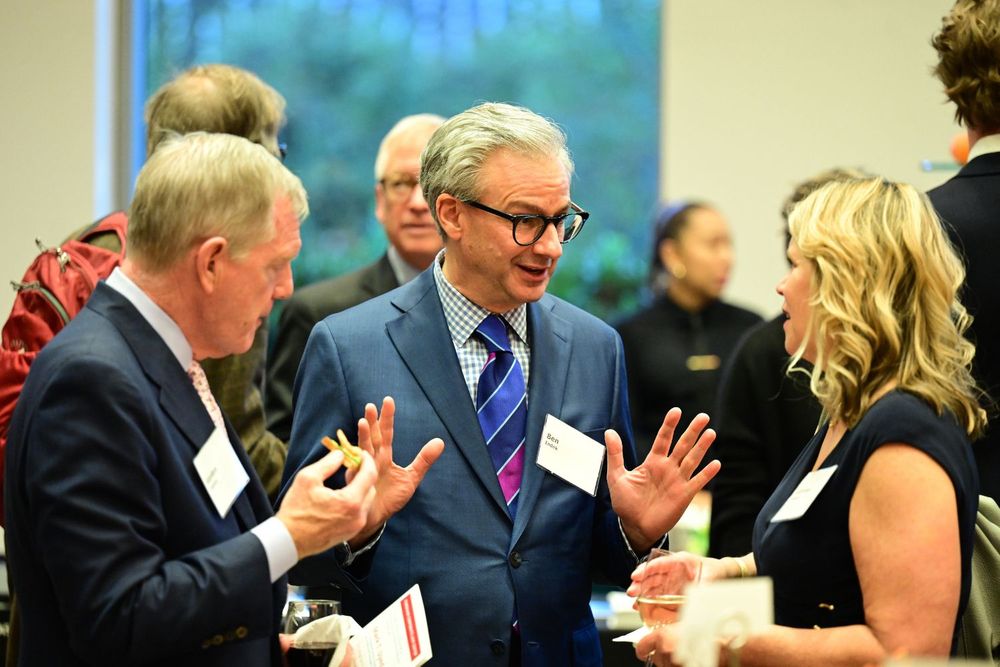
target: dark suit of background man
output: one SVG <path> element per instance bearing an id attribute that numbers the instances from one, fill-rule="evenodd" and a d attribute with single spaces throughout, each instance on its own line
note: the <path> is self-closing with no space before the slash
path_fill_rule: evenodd
<path id="1" fill-rule="evenodd" d="M 363 624 L 415 583 L 421 584 L 436 665 L 601 665 L 600 639 L 589 606 L 593 573 L 602 572 L 619 584 L 626 583 L 638 557 L 664 537 L 693 496 L 718 469 L 717 461 L 690 478 L 713 436 L 703 416 L 694 420 L 668 458 L 667 451 L 680 412 L 673 411 L 648 460 L 632 472 L 633 456 L 622 345 L 613 328 L 545 291 L 566 242 L 578 233 L 587 215 L 569 200 L 572 167 L 562 131 L 551 122 L 520 106 L 486 103 L 450 118 L 432 136 L 421 158 L 422 191 L 444 238 L 445 248 L 428 270 L 406 285 L 320 322 L 311 333 L 301 367 L 286 479 L 322 455 L 319 438 L 337 428 L 348 429 L 362 404 L 388 394 L 396 398 L 395 451 L 410 454 L 431 435 L 445 438 L 444 452 L 405 508 L 390 518 L 376 547 L 365 555 L 372 567 L 360 595 L 344 592 L 345 610 Z M 536 466 L 543 423 L 549 413 L 607 445 L 608 473 L 601 475 L 595 497 Z M 510 458 L 494 461 L 476 413 L 481 381 L 500 358 L 521 381 L 519 391 L 509 393 L 512 425 L 520 419 L 520 439 Z M 491 350 L 476 328 L 485 322 L 496 327 L 490 334 L 509 339 L 509 349 Z M 322 584 L 321 557 L 303 571 L 303 583 Z M 497 465 L 523 463 L 522 473 L 498 480 Z"/>
<path id="2" fill-rule="evenodd" d="M 233 135 L 194 133 L 161 144 L 139 174 L 131 209 L 127 259 L 94 293 L 84 310 L 39 354 L 14 413 L 7 450 L 6 537 L 12 583 L 22 605 L 20 665 L 183 665 L 280 666 L 277 629 L 286 593 L 285 572 L 300 558 L 351 538 L 366 524 L 375 492 L 375 465 L 368 455 L 350 483 L 334 492 L 322 484 L 341 464 L 341 453 L 331 454 L 297 474 L 275 515 L 231 424 L 225 421 L 194 361 L 246 352 L 275 301 L 292 293 L 291 262 L 300 248 L 299 226 L 308 209 L 302 184 L 265 148 Z M 223 480 L 228 474 L 244 483 L 213 499 L 204 480 Z M 199 474 L 194 463 L 211 452 L 220 461 Z"/>
<path id="3" fill-rule="evenodd" d="M 955 177 L 928 193 L 949 234 L 965 258 L 967 274 L 961 297 L 974 319 L 967 336 L 977 345 L 973 369 L 979 384 L 989 393 L 993 404 L 1000 395 L 1000 250 L 1000 72 L 997 67 L 1000 60 L 1000 4 L 995 0 L 983 2 L 960 0 L 943 20 L 942 30 L 932 41 L 940 57 L 935 71 L 951 101 L 956 104 L 956 119 L 967 127 L 971 149 L 968 162 Z M 980 493 L 1000 500 L 1000 427 L 995 423 L 1000 416 L 994 406 L 990 411 L 991 424 L 984 437 L 973 445 L 981 484 Z"/>
<path id="4" fill-rule="evenodd" d="M 273 347 L 268 359 L 265 398 L 269 430 L 286 442 L 291 435 L 294 379 L 310 332 L 315 324 L 327 316 L 349 308 L 404 284 L 428 267 L 441 247 L 441 240 L 419 186 L 420 155 L 430 136 L 445 119 L 434 114 L 419 114 L 402 118 L 382 139 L 375 162 L 375 215 L 384 228 L 389 242 L 387 252 L 375 262 L 348 274 L 322 281 L 298 290 L 283 307 Z"/>

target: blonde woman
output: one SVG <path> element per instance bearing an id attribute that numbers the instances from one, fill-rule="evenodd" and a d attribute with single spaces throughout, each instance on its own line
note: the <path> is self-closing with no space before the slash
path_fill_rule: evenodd
<path id="1" fill-rule="evenodd" d="M 959 621 L 969 594 L 973 528 L 979 483 L 969 441 L 981 432 L 986 422 L 969 369 L 975 348 L 962 337 L 970 318 L 956 296 L 965 272 L 926 197 L 910 186 L 875 178 L 827 184 L 800 203 L 790 215 L 789 272 L 776 287 L 783 300 L 785 344 L 793 365 L 802 359 L 814 363 L 810 387 L 824 409 L 824 421 L 759 514 L 754 527 L 753 552 L 740 558 L 704 559 L 703 574 L 710 578 L 764 575 L 774 578 L 776 627 L 749 640 L 741 650 L 742 665 L 863 665 L 896 653 L 946 656 L 953 650 Z M 777 514 L 807 475 L 829 476 L 800 517 L 783 520 Z M 661 629 L 637 644 L 636 654 L 668 666 L 674 637 Z"/>

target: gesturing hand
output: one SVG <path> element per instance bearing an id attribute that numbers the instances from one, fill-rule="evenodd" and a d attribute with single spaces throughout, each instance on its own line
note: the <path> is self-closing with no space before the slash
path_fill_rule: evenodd
<path id="1" fill-rule="evenodd" d="M 644 552 L 657 540 L 674 526 L 695 495 L 714 477 L 721 467 L 721 463 L 714 459 L 696 475 L 692 476 L 716 436 L 712 429 L 704 430 L 710 418 L 702 413 L 695 417 L 671 449 L 675 430 L 681 418 L 681 411 L 675 407 L 667 413 L 646 459 L 632 471 L 625 470 L 621 437 L 613 429 L 605 432 L 608 460 L 607 478 L 613 509 L 620 518 L 627 537 L 637 552 Z"/>
<path id="2" fill-rule="evenodd" d="M 395 406 L 392 397 L 383 398 L 381 414 L 371 402 L 365 406 L 365 417 L 358 422 L 358 445 L 374 457 L 378 474 L 376 486 L 377 494 L 366 525 L 352 541 L 352 545 L 363 542 L 378 530 L 381 525 L 406 505 L 427 472 L 444 450 L 444 441 L 436 437 L 425 444 L 411 463 L 403 468 L 393 461 L 392 450 Z"/>

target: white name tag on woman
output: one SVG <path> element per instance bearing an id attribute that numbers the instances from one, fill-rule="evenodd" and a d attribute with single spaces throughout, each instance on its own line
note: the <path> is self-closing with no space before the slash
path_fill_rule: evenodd
<path id="1" fill-rule="evenodd" d="M 828 482 L 838 466 L 834 465 L 808 473 L 778 511 L 769 522 L 774 523 L 798 519 L 803 516 Z"/>

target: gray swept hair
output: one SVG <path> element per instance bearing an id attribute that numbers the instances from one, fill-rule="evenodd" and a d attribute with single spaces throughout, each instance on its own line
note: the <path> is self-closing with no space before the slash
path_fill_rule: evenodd
<path id="1" fill-rule="evenodd" d="M 440 194 L 447 193 L 461 200 L 478 198 L 482 187 L 479 178 L 483 165 L 490 156 L 500 149 L 507 149 L 519 154 L 533 156 L 555 156 L 566 169 L 567 175 L 571 176 L 574 168 L 567 146 L 565 133 L 552 121 L 526 108 L 509 104 L 489 102 L 473 107 L 450 118 L 431 137 L 421 156 L 421 183 L 424 196 L 440 232 L 440 223 L 437 218 L 436 201 Z"/>

